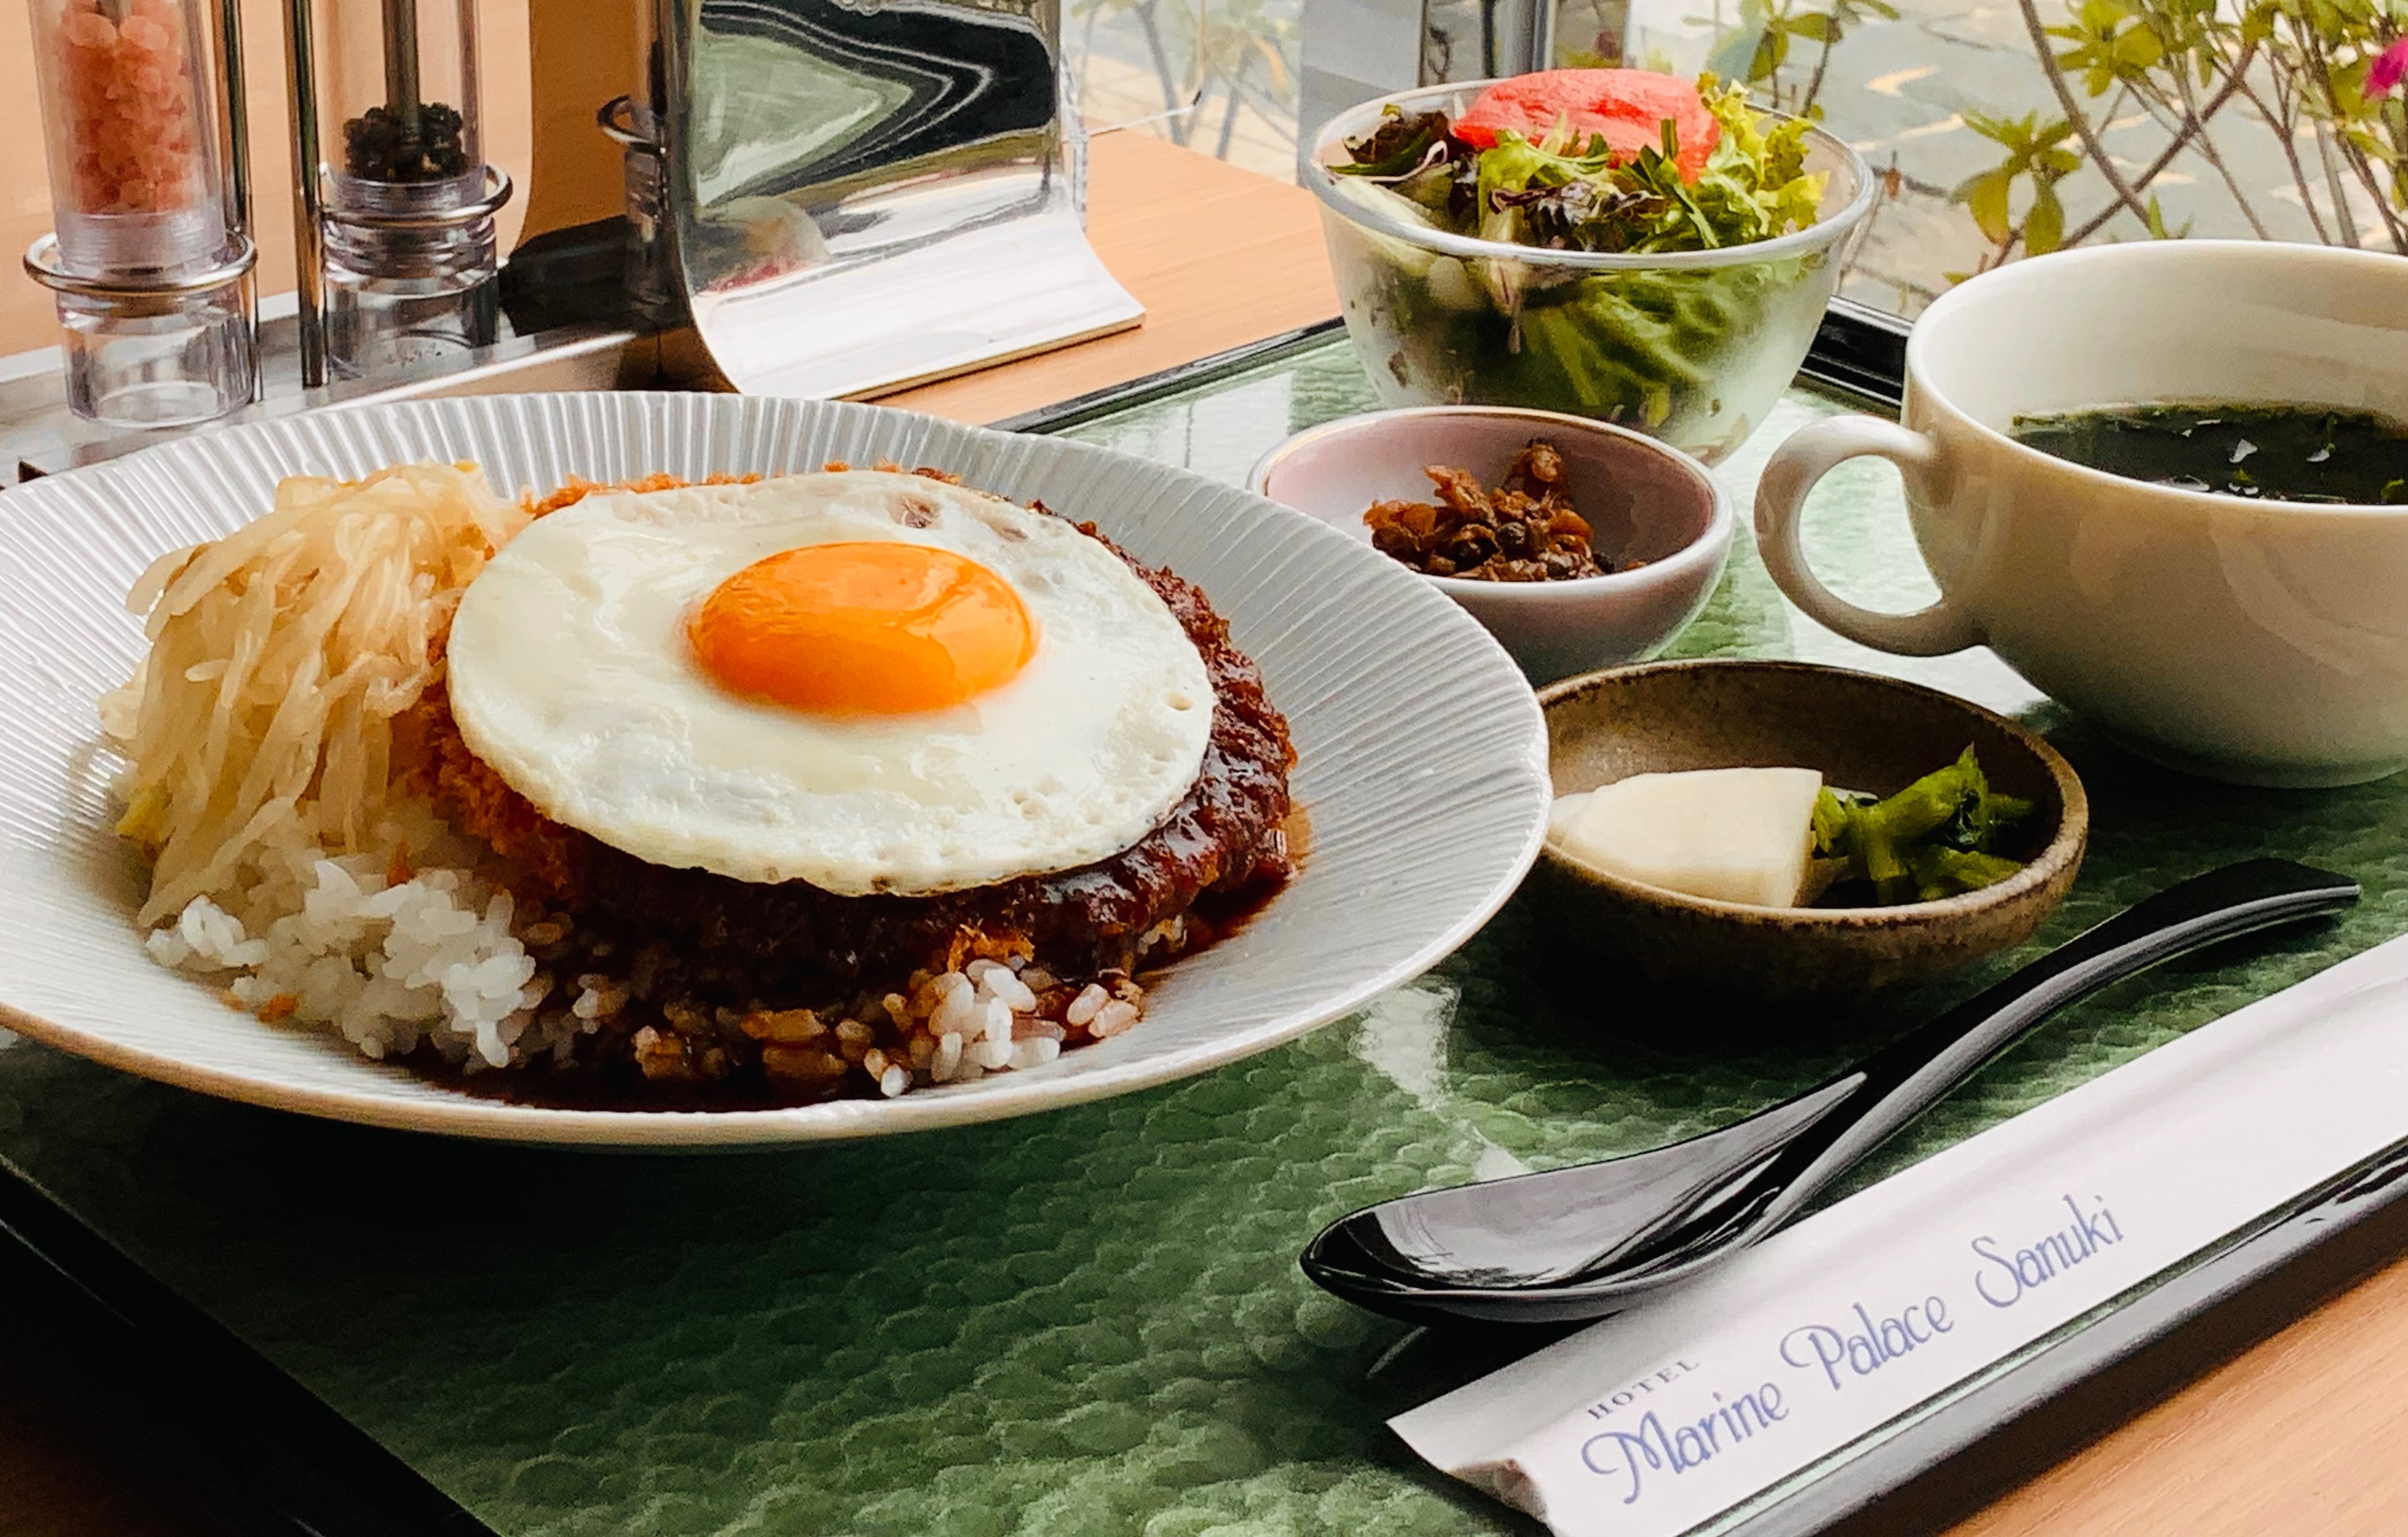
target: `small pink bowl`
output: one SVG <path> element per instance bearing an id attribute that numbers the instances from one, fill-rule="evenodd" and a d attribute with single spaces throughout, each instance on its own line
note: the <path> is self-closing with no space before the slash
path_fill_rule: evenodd
<path id="1" fill-rule="evenodd" d="M 1592 525 L 1600 559 L 1645 564 L 1601 577 L 1539 582 L 1498 582 L 1441 577 L 1424 577 L 1470 612 L 1508 649 L 1535 685 L 1656 654 L 1701 610 L 1723 572 L 1734 534 L 1734 510 L 1717 480 L 1692 456 L 1630 430 L 1570 415 L 1506 407 L 1455 406 L 1393 409 L 1338 420 L 1302 432 L 1271 450 L 1253 469 L 1249 483 L 1256 493 L 1327 523 L 1369 545 L 1363 515 L 1372 502 L 1388 499 L 1431 500 L 1432 489 L 1423 467 L 1441 464 L 1467 469 L 1493 487 L 1529 439 L 1545 437 L 1565 455 L 1572 505 Z"/>

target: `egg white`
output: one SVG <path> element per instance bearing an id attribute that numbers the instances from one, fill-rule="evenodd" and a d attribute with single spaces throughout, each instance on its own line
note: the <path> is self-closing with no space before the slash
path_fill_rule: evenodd
<path id="1" fill-rule="evenodd" d="M 1200 770 L 1215 700 L 1202 658 L 1161 598 L 1111 552 L 1066 521 L 930 479 L 872 470 L 793 475 L 749 485 L 594 495 L 523 529 L 469 584 L 452 624 L 448 649 L 451 707 L 466 746 L 548 816 L 654 865 L 702 869 L 751 883 L 802 881 L 840 895 L 929 894 L 1080 867 L 1133 845 L 1177 806 Z M 818 715 L 733 694 L 704 673 L 686 639 L 686 618 L 726 577 L 772 553 L 822 542 L 887 539 L 940 546 L 992 568 L 1017 592 L 1039 629 L 1036 654 L 1014 679 L 955 708 L 898 715 Z"/>

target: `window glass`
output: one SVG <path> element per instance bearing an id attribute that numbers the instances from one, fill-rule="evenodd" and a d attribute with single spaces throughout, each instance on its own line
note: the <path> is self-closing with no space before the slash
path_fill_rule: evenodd
<path id="1" fill-rule="evenodd" d="M 1281 180 L 1293 180 L 1297 129 L 1299 0 L 1065 0 L 1064 28 L 1068 55 L 1084 121 L 1092 132 L 1125 128 L 1147 132 Z"/>
<path id="2" fill-rule="evenodd" d="M 1193 70 L 1197 106 L 1149 129 L 1272 176 L 1291 176 L 1297 134 L 1351 101 L 1426 80 L 1477 78 L 1484 69 L 1526 67 L 1534 43 L 1555 64 L 1631 65 L 1745 79 L 1764 105 L 1816 113 L 1885 177 L 1886 194 L 1856 253 L 1842 293 L 1909 316 L 1962 277 L 2029 252 L 2073 245 L 2188 235 L 2302 240 L 2408 251 L 2408 122 L 2401 79 L 2408 73 L 2408 0 L 1549 0 L 1553 14 L 1533 16 L 1526 0 L 1198 0 Z M 1138 92 L 1168 100 L 1177 60 L 1152 52 L 1136 17 L 1180 0 L 1070 0 L 1073 40 L 1088 16 L 1107 17 L 1088 69 L 1159 79 Z"/>

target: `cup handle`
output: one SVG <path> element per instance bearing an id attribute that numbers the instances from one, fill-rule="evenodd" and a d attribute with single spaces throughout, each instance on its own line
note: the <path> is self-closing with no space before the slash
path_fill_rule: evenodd
<path id="1" fill-rule="evenodd" d="M 1920 610 L 1900 614 L 1869 610 L 1832 594 L 1811 570 L 1800 545 L 1803 503 L 1817 481 L 1845 460 L 1871 453 L 1892 461 L 1910 482 L 1920 481 L 1939 466 L 1939 449 L 1929 437 L 1878 418 L 1847 415 L 1812 424 L 1791 435 L 1775 452 L 1759 480 L 1754 522 L 1762 556 L 1779 589 L 1813 619 L 1847 639 L 1893 654 L 1941 655 L 1983 643 L 1985 637 L 1974 620 L 1942 597 Z"/>

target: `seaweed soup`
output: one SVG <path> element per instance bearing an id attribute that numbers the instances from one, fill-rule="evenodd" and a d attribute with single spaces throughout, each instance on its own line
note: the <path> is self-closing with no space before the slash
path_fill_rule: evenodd
<path id="1" fill-rule="evenodd" d="M 2309 503 L 2382 505 L 2408 503 L 2408 425 L 2366 412 L 2292 404 L 2180 403 L 2114 407 L 2060 414 L 2015 416 L 2008 431 L 2013 439 L 2061 459 L 2140 481 L 2242 497 Z"/>

